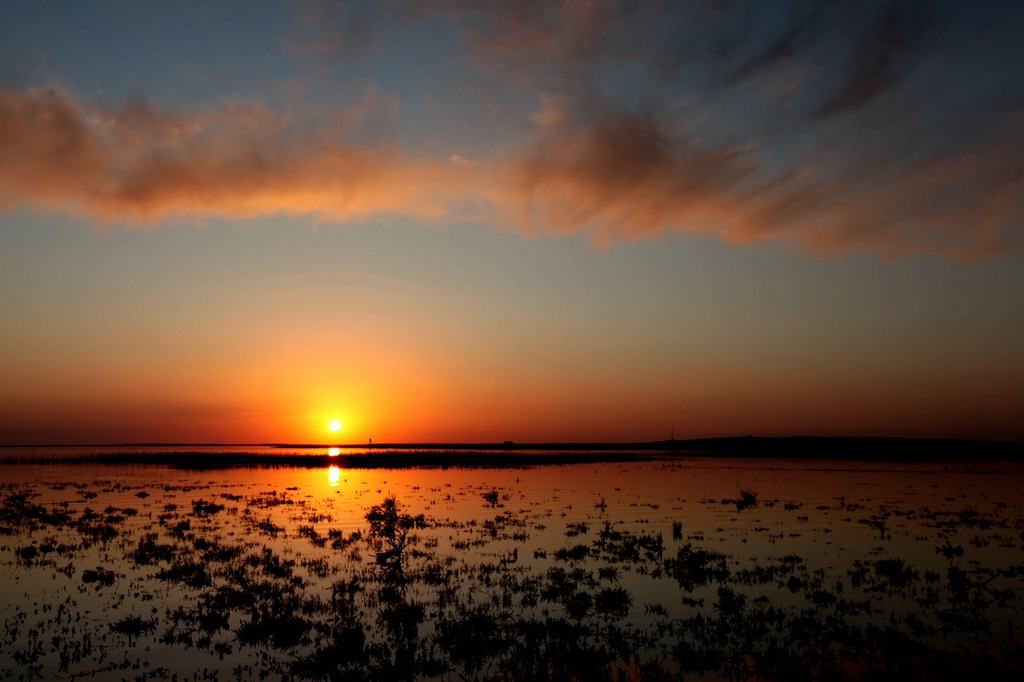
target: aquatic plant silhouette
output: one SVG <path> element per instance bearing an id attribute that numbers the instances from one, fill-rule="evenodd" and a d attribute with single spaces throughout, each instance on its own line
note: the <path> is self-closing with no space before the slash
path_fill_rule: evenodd
<path id="1" fill-rule="evenodd" d="M 682 588 L 689 592 L 712 581 L 721 582 L 729 577 L 729 571 L 726 561 L 727 557 L 723 554 L 694 547 L 690 542 L 677 549 L 676 557 L 665 561 L 665 568 L 669 575 L 673 577 Z"/>
<path id="2" fill-rule="evenodd" d="M 108 587 L 114 584 L 118 577 L 123 577 L 123 575 L 106 569 L 101 566 L 99 566 L 94 569 L 87 569 L 82 572 L 81 579 L 84 584 L 95 584 L 97 588 L 102 587 Z"/>
<path id="3" fill-rule="evenodd" d="M 153 630 L 156 626 L 155 620 L 149 619 L 143 619 L 138 616 L 130 615 L 122 618 L 111 625 L 110 629 L 113 632 L 127 636 L 129 646 L 133 646 L 135 642 L 142 634 Z"/>
<path id="4" fill-rule="evenodd" d="M 738 511 L 741 511 L 747 508 L 757 506 L 758 502 L 758 495 L 756 492 L 746 489 L 741 489 L 739 497 L 733 500 L 727 500 L 735 504 Z"/>
<path id="5" fill-rule="evenodd" d="M 372 506 L 365 516 L 370 525 L 368 537 L 370 542 L 378 551 L 376 559 L 379 564 L 386 565 L 401 564 L 404 550 L 414 541 L 415 536 L 411 536 L 410 532 L 414 529 L 427 527 L 423 513 L 416 516 L 401 512 L 401 507 L 394 495 L 388 495 L 381 504 Z"/>
<path id="6" fill-rule="evenodd" d="M 586 509 L 560 526 L 548 520 L 558 508 L 509 510 L 459 519 L 412 515 L 394 494 L 356 514 L 358 529 L 334 527 L 327 512 L 290 491 L 235 495 L 175 490 L 181 504 L 167 504 L 158 486 L 136 515 L 106 502 L 102 486 L 67 487 L 72 500 L 65 509 L 22 490 L 0 489 L 0 528 L 3 559 L 34 579 L 50 574 L 74 588 L 32 603 L 4 606 L 0 638 L 0 678 L 170 679 L 182 673 L 147 664 L 146 648 L 183 653 L 182 659 L 223 665 L 220 670 L 189 670 L 190 679 L 394 680 L 666 680 L 692 676 L 748 680 L 801 680 L 962 679 L 975 671 L 987 679 L 1019 679 L 1024 659 L 1019 634 L 1006 633 L 1005 620 L 1015 617 L 1023 567 L 977 562 L 1001 541 L 995 533 L 1024 527 L 1024 521 L 1003 511 L 963 514 L 957 509 L 925 515 L 938 545 L 931 565 L 915 555 L 913 567 L 884 543 L 865 559 L 825 569 L 793 552 L 757 558 L 723 552 L 724 533 L 686 521 L 691 530 L 685 543 L 668 514 L 656 526 L 595 518 L 606 509 Z M 501 491 L 487 484 L 459 492 L 479 513 L 481 491 Z M 959 545 L 949 542 L 961 518 L 972 528 Z M 716 500 L 703 507 L 723 519 L 736 514 Z M 361 562 L 367 546 L 378 553 L 381 565 Z M 131 646 L 111 660 L 111 641 Z M 550 540 L 527 545 L 528 529 Z M 113 540 L 91 530 L 102 525 L 114 530 Z M 656 599 L 635 586 L 658 587 Z M 83 613 L 99 602 L 110 611 Z M 975 532 L 989 542 L 965 542 Z"/>

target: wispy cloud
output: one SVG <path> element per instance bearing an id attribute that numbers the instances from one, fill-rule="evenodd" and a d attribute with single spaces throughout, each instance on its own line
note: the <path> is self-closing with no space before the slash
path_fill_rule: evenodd
<path id="1" fill-rule="evenodd" d="M 739 243 L 784 239 L 814 252 L 871 251 L 888 256 L 928 252 L 975 259 L 1019 247 L 1024 216 L 1024 128 L 1014 125 L 986 142 L 896 164 L 885 158 L 846 159 L 840 173 L 826 164 L 836 160 L 835 151 L 786 166 L 770 167 L 759 144 L 721 146 L 694 137 L 665 117 L 606 108 L 575 115 L 556 97 L 538 104 L 534 136 L 517 151 L 472 160 L 454 153 L 444 157 L 419 156 L 388 142 L 357 143 L 349 133 L 359 120 L 375 111 L 373 93 L 326 124 L 303 123 L 255 104 L 235 100 L 200 110 L 166 109 L 138 99 L 118 107 L 88 106 L 59 91 L 0 92 L 0 202 L 7 207 L 19 205 L 86 215 L 102 222 L 140 223 L 170 216 L 247 216 L 272 213 L 310 214 L 323 219 L 349 221 L 401 215 L 424 221 L 476 220 L 532 234 L 585 235 L 601 243 L 651 237 L 669 231 L 704 232 Z"/>
<path id="2" fill-rule="evenodd" d="M 311 0 L 301 4 L 287 40 L 292 50 L 350 61 L 390 47 L 404 52 L 406 36 L 423 22 L 455 43 L 442 66 L 458 73 L 466 92 L 480 92 L 474 125 L 504 131 L 494 149 L 455 137 L 430 137 L 429 153 L 412 148 L 401 134 L 368 136 L 366 129 L 400 128 L 396 102 L 370 88 L 358 103 L 314 118 L 297 99 L 285 114 L 240 98 L 197 109 L 157 105 L 141 97 L 114 107 L 85 102 L 59 89 L 0 90 L 0 205 L 73 212 L 108 222 L 138 223 L 173 216 L 243 216 L 283 212 L 345 222 L 401 215 L 426 222 L 468 220 L 531 234 L 584 235 L 603 243 L 649 237 L 672 231 L 705 232 L 738 243 L 782 239 L 819 254 L 859 250 L 884 254 L 939 253 L 974 259 L 1018 248 L 1024 238 L 1024 129 L 1015 88 L 1024 69 L 1017 44 L 1024 25 L 1024 8 L 1004 0 L 975 5 L 949 0 L 818 2 L 814 0 L 696 0 L 687 3 L 586 0 L 507 2 L 484 0 L 358 2 Z"/>
<path id="3" fill-rule="evenodd" d="M 49 210 L 63 210 L 90 215 L 101 221 L 154 221 L 166 216 L 215 214 L 238 217 L 267 213 L 313 213 L 336 219 L 366 218 L 382 214 L 401 214 L 427 218 L 451 214 L 452 206 L 476 185 L 461 167 L 435 160 L 406 158 L 388 145 L 357 145 L 345 136 L 355 117 L 368 110 L 365 101 L 351 110 L 339 112 L 332 122 L 321 126 L 301 125 L 256 105 L 234 101 L 203 110 L 162 109 L 140 99 L 118 108 L 85 106 L 61 91 L 0 92 L 0 203 L 6 206 L 26 204 Z"/>
<path id="4" fill-rule="evenodd" d="M 539 117 L 545 126 L 534 147 L 516 162 L 512 185 L 504 195 L 521 229 L 528 232 L 591 233 L 602 242 L 652 235 L 670 229 L 694 231 L 721 231 L 734 221 L 743 196 L 738 185 L 758 169 L 755 155 L 740 149 L 703 149 L 685 137 L 671 137 L 657 119 L 650 115 L 610 114 L 592 124 L 575 129 L 547 129 L 547 115 Z"/>
<path id="5" fill-rule="evenodd" d="M 517 160 L 513 185 L 500 194 L 526 233 L 589 234 L 601 242 L 648 237 L 668 231 L 706 232 L 737 243 L 784 239 L 816 254 L 836 254 L 848 251 L 874 252 L 887 257 L 918 253 L 940 254 L 966 259 L 988 257 L 1019 248 L 1024 238 L 1024 130 L 1011 127 L 995 138 L 967 147 L 957 146 L 919 158 L 896 162 L 887 157 L 855 152 L 844 158 L 829 146 L 790 165 L 773 168 L 764 160 L 762 145 L 716 147 L 670 127 L 670 122 L 653 116 L 607 112 L 589 124 L 566 125 L 555 130 L 541 128 L 532 150 Z"/>
<path id="6" fill-rule="evenodd" d="M 832 181 L 811 174 L 794 176 L 780 187 L 751 198 L 749 209 L 729 236 L 739 241 L 755 241 L 768 237 L 790 239 L 817 253 L 839 253 L 850 250 L 875 252 L 887 257 L 918 253 L 933 253 L 965 259 L 986 258 L 1020 248 L 1024 240 L 1024 135 L 1011 133 L 982 145 L 887 168 L 884 162 L 860 167 Z"/>
<path id="7" fill-rule="evenodd" d="M 836 72 L 839 87 L 824 98 L 815 111 L 816 117 L 823 118 L 860 107 L 895 84 L 911 66 L 927 32 L 940 24 L 940 18 L 929 10 L 935 3 L 930 0 L 892 3 L 849 17 L 856 27 L 845 60 Z"/>
<path id="8" fill-rule="evenodd" d="M 463 166 L 480 166 L 479 162 L 472 159 L 466 158 L 456 154 L 455 154 L 450 157 L 450 163 Z"/>

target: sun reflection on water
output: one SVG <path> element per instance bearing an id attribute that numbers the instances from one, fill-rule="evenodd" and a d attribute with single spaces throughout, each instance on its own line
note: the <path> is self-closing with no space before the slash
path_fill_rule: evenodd
<path id="1" fill-rule="evenodd" d="M 328 481 L 331 486 L 336 486 L 339 484 L 340 476 L 340 471 L 339 467 L 331 466 L 328 470 Z"/>
<path id="2" fill-rule="evenodd" d="M 338 456 L 340 453 L 340 448 L 336 447 L 330 447 L 328 450 L 328 455 L 333 457 L 334 456 Z"/>

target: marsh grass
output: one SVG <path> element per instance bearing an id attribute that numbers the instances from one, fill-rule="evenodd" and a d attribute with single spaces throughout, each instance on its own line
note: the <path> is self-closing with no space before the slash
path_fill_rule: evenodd
<path id="1" fill-rule="evenodd" d="M 239 496 L 203 486 L 148 487 L 152 501 L 106 484 L 67 488 L 70 500 L 42 501 L 38 485 L 2 487 L 0 555 L 27 583 L 53 581 L 54 588 L 4 606 L 0 679 L 211 679 L 376 680 L 663 680 L 713 676 L 736 680 L 806 680 L 958 679 L 979 671 L 989 679 L 1020 679 L 1024 650 L 1012 623 L 1020 621 L 1019 591 L 1024 584 L 1024 565 L 986 565 L 977 558 L 1024 530 L 1024 520 L 1007 509 L 871 509 L 842 499 L 810 514 L 841 514 L 850 528 L 871 531 L 871 520 L 914 518 L 932 564 L 904 553 L 905 543 L 871 535 L 878 553 L 825 569 L 798 553 L 779 551 L 760 558 L 738 553 L 740 545 L 720 542 L 729 531 L 694 527 L 686 538 L 671 509 L 657 526 L 645 518 L 659 507 L 647 501 L 630 518 L 619 518 L 606 501 L 563 523 L 553 522 L 568 505 L 522 505 L 516 490 L 484 484 L 455 493 L 479 506 L 473 519 L 426 514 L 421 498 L 369 492 L 360 529 L 332 528 L 328 510 L 307 503 L 300 490 L 249 491 Z M 733 505 L 707 500 L 699 506 L 719 523 L 761 512 L 757 493 L 743 489 Z M 744 535 L 773 548 L 776 534 L 770 523 L 752 517 Z M 800 525 L 795 511 L 778 504 L 772 512 Z M 139 509 L 107 502 L 118 494 L 139 502 Z M 908 532 L 890 520 L 886 535 Z"/>

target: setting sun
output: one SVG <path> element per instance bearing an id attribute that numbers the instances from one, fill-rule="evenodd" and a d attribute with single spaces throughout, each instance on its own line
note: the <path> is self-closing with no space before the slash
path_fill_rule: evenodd
<path id="1" fill-rule="evenodd" d="M 329 422 L 328 426 L 330 430 L 336 432 L 340 430 L 341 426 L 341 422 L 337 420 L 333 420 Z"/>

